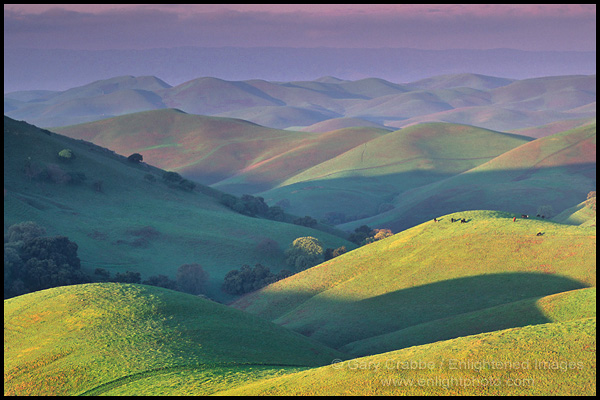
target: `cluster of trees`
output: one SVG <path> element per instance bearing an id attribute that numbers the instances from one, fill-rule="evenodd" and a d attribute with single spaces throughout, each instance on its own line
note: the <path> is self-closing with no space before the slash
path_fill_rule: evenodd
<path id="1" fill-rule="evenodd" d="M 342 246 L 335 249 L 331 248 L 329 248 L 325 249 L 324 256 L 324 261 L 327 261 L 334 258 L 339 256 L 347 252 L 347 248 L 344 246 Z"/>
<path id="2" fill-rule="evenodd" d="M 196 295 L 205 293 L 209 278 L 209 274 L 198 264 L 185 264 L 180 266 L 177 271 L 175 281 L 164 275 L 152 276 L 142 282 L 141 273 L 132 271 L 118 272 L 112 277 L 109 271 L 98 267 L 92 275 L 87 274 L 81 268 L 81 262 L 77 255 L 78 245 L 64 236 L 44 236 L 47 230 L 32 221 L 28 221 L 10 226 L 4 236 L 4 299 L 36 291 L 54 287 L 84 283 L 97 282 L 141 283 L 180 291 Z M 144 233 L 148 231 L 147 227 L 141 229 Z"/>
<path id="3" fill-rule="evenodd" d="M 9 227 L 4 237 L 4 297 L 6 298 L 58 286 L 69 285 L 90 282 L 89 278 L 81 269 L 80 260 L 77 255 L 78 245 L 64 236 L 54 236 L 50 237 L 42 236 L 46 234 L 46 230 L 33 222 L 29 221 Z"/>
<path id="4" fill-rule="evenodd" d="M 263 287 L 292 275 L 290 271 L 285 269 L 276 274 L 272 273 L 268 267 L 266 267 L 261 264 L 256 264 L 254 268 L 244 264 L 239 270 L 233 270 L 228 272 L 224 279 L 222 290 L 229 294 L 240 295 L 255 291 Z"/>
<path id="5" fill-rule="evenodd" d="M 177 270 L 175 281 L 171 279 L 167 276 L 162 274 L 154 275 L 143 281 L 139 272 L 126 271 L 125 273 L 117 272 L 114 277 L 111 277 L 110 272 L 101 268 L 97 268 L 94 273 L 94 281 L 101 282 L 139 283 L 143 284 L 160 287 L 183 292 L 195 295 L 200 295 L 206 293 L 207 284 L 209 280 L 209 275 L 200 264 L 194 263 L 181 265 Z"/>
<path id="6" fill-rule="evenodd" d="M 206 292 L 209 275 L 200 264 L 184 264 L 179 267 L 174 280 L 163 274 L 151 276 L 143 282 L 139 272 L 117 272 L 112 278 L 109 271 L 98 267 L 91 277 L 81 270 L 81 264 L 77 254 L 78 245 L 63 236 L 44 237 L 46 230 L 33 222 L 29 221 L 9 227 L 4 237 L 5 245 L 4 260 L 5 288 L 5 298 L 57 286 L 94 282 L 107 282 L 140 283 L 200 295 Z M 254 291 L 296 273 L 343 254 L 347 252 L 346 246 L 325 249 L 319 239 L 310 236 L 296 238 L 285 252 L 285 261 L 291 270 L 284 269 L 275 274 L 267 267 L 257 263 L 254 268 L 244 264 L 239 270 L 232 270 L 226 275 L 221 290 L 234 295 L 239 295 Z M 364 225 L 355 230 L 349 239 L 359 245 L 365 245 L 392 235 L 390 229 L 372 229 Z M 137 237 L 155 236 L 159 234 L 153 227 L 145 227 L 129 232 Z M 271 251 L 279 251 L 277 243 L 269 239 L 261 241 L 260 246 Z M 265 202 L 261 198 L 245 198 L 250 209 Z"/>
<path id="7" fill-rule="evenodd" d="M 38 160 L 32 160 L 31 157 L 25 160 L 24 168 L 23 170 L 26 177 L 31 180 L 43 181 L 58 184 L 79 185 L 84 183 L 87 179 L 85 173 L 78 171 L 67 171 L 73 167 L 66 166 L 76 159 L 75 153 L 70 149 L 64 149 L 57 153 L 57 157 L 58 163 L 45 163 Z M 103 181 L 93 181 L 92 186 L 96 192 L 103 192 Z"/>
<path id="8" fill-rule="evenodd" d="M 239 198 L 233 195 L 224 193 L 220 198 L 220 203 L 241 214 L 253 217 L 261 217 L 277 221 L 285 221 L 285 215 L 283 209 L 278 206 L 268 206 L 262 197 L 245 194 Z"/>
<path id="9" fill-rule="evenodd" d="M 309 216 L 306 216 L 302 218 L 297 218 L 292 221 L 293 223 L 294 224 L 308 227 L 313 228 L 317 226 L 318 222 L 317 220 Z"/>
<path id="10" fill-rule="evenodd" d="M 350 241 L 360 246 L 366 245 L 393 235 L 392 231 L 389 229 L 375 229 L 371 228 L 366 225 L 363 225 L 355 229 L 354 233 L 350 234 L 349 241 Z"/>
<path id="11" fill-rule="evenodd" d="M 183 178 L 178 172 L 167 171 L 163 173 L 162 179 L 164 183 L 170 187 L 179 189 L 190 192 L 193 191 L 196 186 L 197 185 L 193 182 Z"/>
<path id="12" fill-rule="evenodd" d="M 60 184 L 81 184 L 87 179 L 84 173 L 75 171 L 68 172 L 64 168 L 57 164 L 51 163 L 45 163 L 28 158 L 25 162 L 24 171 L 26 177 L 32 180 L 45 181 Z"/>

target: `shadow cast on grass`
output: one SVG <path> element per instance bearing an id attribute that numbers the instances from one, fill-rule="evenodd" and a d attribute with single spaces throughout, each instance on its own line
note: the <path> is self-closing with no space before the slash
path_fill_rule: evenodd
<path id="1" fill-rule="evenodd" d="M 473 334 L 514 327 L 551 322 L 536 305 L 536 300 L 544 296 L 587 287 L 584 283 L 565 277 L 540 273 L 501 273 L 458 278 L 395 291 L 357 301 L 312 298 L 274 321 L 339 350 L 350 343 L 403 330 L 407 330 L 401 341 L 387 345 L 387 351 L 409 346 Z M 488 311 L 463 319 L 462 323 L 445 325 L 443 329 L 433 326 L 428 329 L 416 329 L 411 333 L 408 329 L 424 324 L 482 310 Z M 513 310 L 510 306 L 493 311 L 493 307 L 508 305 L 515 302 Z M 285 295 L 293 296 L 293 292 Z"/>

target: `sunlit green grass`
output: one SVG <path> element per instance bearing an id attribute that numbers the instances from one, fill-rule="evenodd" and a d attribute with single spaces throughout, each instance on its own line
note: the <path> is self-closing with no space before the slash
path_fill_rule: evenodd
<path id="1" fill-rule="evenodd" d="M 4 346 L 5 394 L 20 395 L 71 395 L 85 393 L 97 388 L 101 392 L 141 378 L 149 379 L 156 374 L 165 382 L 171 379 L 181 380 L 181 374 L 198 370 L 202 374 L 218 376 L 219 372 L 211 372 L 212 367 L 228 370 L 227 375 L 242 374 L 244 381 L 251 378 L 255 371 L 260 375 L 288 367 L 301 367 L 323 365 L 344 355 L 302 336 L 244 312 L 190 295 L 150 286 L 111 283 L 59 287 L 20 296 L 4 301 L 5 342 Z"/>
<path id="2" fill-rule="evenodd" d="M 442 216 L 437 223 L 430 221 L 378 242 L 365 246 L 250 294 L 237 301 L 234 306 L 259 315 L 337 348 L 353 342 L 445 318 L 524 300 L 596 285 L 595 229 L 563 225 L 536 219 L 519 219 L 514 223 L 512 214 L 490 211 L 471 211 Z M 466 224 L 449 221 L 459 217 L 469 220 Z"/>
<path id="3" fill-rule="evenodd" d="M 464 395 L 596 395 L 596 317 L 584 319 L 516 328 L 464 337 L 346 361 L 339 360 L 334 364 L 259 382 L 219 393 L 221 395 Z"/>

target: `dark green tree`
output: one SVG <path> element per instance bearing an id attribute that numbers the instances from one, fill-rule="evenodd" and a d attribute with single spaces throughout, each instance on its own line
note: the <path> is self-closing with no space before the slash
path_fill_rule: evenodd
<path id="1" fill-rule="evenodd" d="M 176 276 L 176 281 L 181 290 L 187 293 L 197 295 L 205 292 L 207 283 L 209 278 L 209 274 L 203 268 L 200 264 L 194 263 L 190 264 L 183 264 L 178 268 Z"/>
<path id="2" fill-rule="evenodd" d="M 29 292 L 45 289 L 52 287 L 89 282 L 89 277 L 81 271 L 80 260 L 77 255 L 77 251 L 78 247 L 76 243 L 70 241 L 67 237 L 61 236 L 56 236 L 52 237 L 38 237 L 24 242 L 20 252 L 23 262 L 23 270 L 17 272 L 18 277 L 24 282 L 25 286 Z"/>
<path id="3" fill-rule="evenodd" d="M 173 290 L 176 290 L 180 291 L 180 288 L 176 281 L 170 279 L 165 275 L 160 274 L 151 276 L 146 280 L 141 283 L 148 285 L 165 288 Z"/>
<path id="4" fill-rule="evenodd" d="M 112 280 L 113 282 L 128 283 L 141 283 L 141 274 L 138 272 L 126 271 L 125 273 L 117 272 Z"/>
<path id="5" fill-rule="evenodd" d="M 134 153 L 129 156 L 128 156 L 127 160 L 135 164 L 138 164 L 142 162 L 143 161 L 143 157 L 141 154 L 137 153 Z"/>

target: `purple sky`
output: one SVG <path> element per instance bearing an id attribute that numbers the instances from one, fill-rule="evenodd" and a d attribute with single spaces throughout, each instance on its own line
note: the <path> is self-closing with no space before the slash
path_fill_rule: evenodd
<path id="1" fill-rule="evenodd" d="M 567 4 L 529 5 L 495 5 L 428 4 L 422 5 L 289 4 L 245 5 L 228 4 L 174 5 L 128 5 L 84 4 L 18 5 L 4 4 L 4 48 L 26 47 L 100 50 L 105 49 L 141 49 L 186 46 L 217 47 L 224 46 L 247 47 L 273 46 L 282 47 L 329 47 L 358 48 L 405 47 L 421 49 L 479 49 L 510 48 L 524 50 L 557 50 L 596 51 L 596 6 Z"/>

